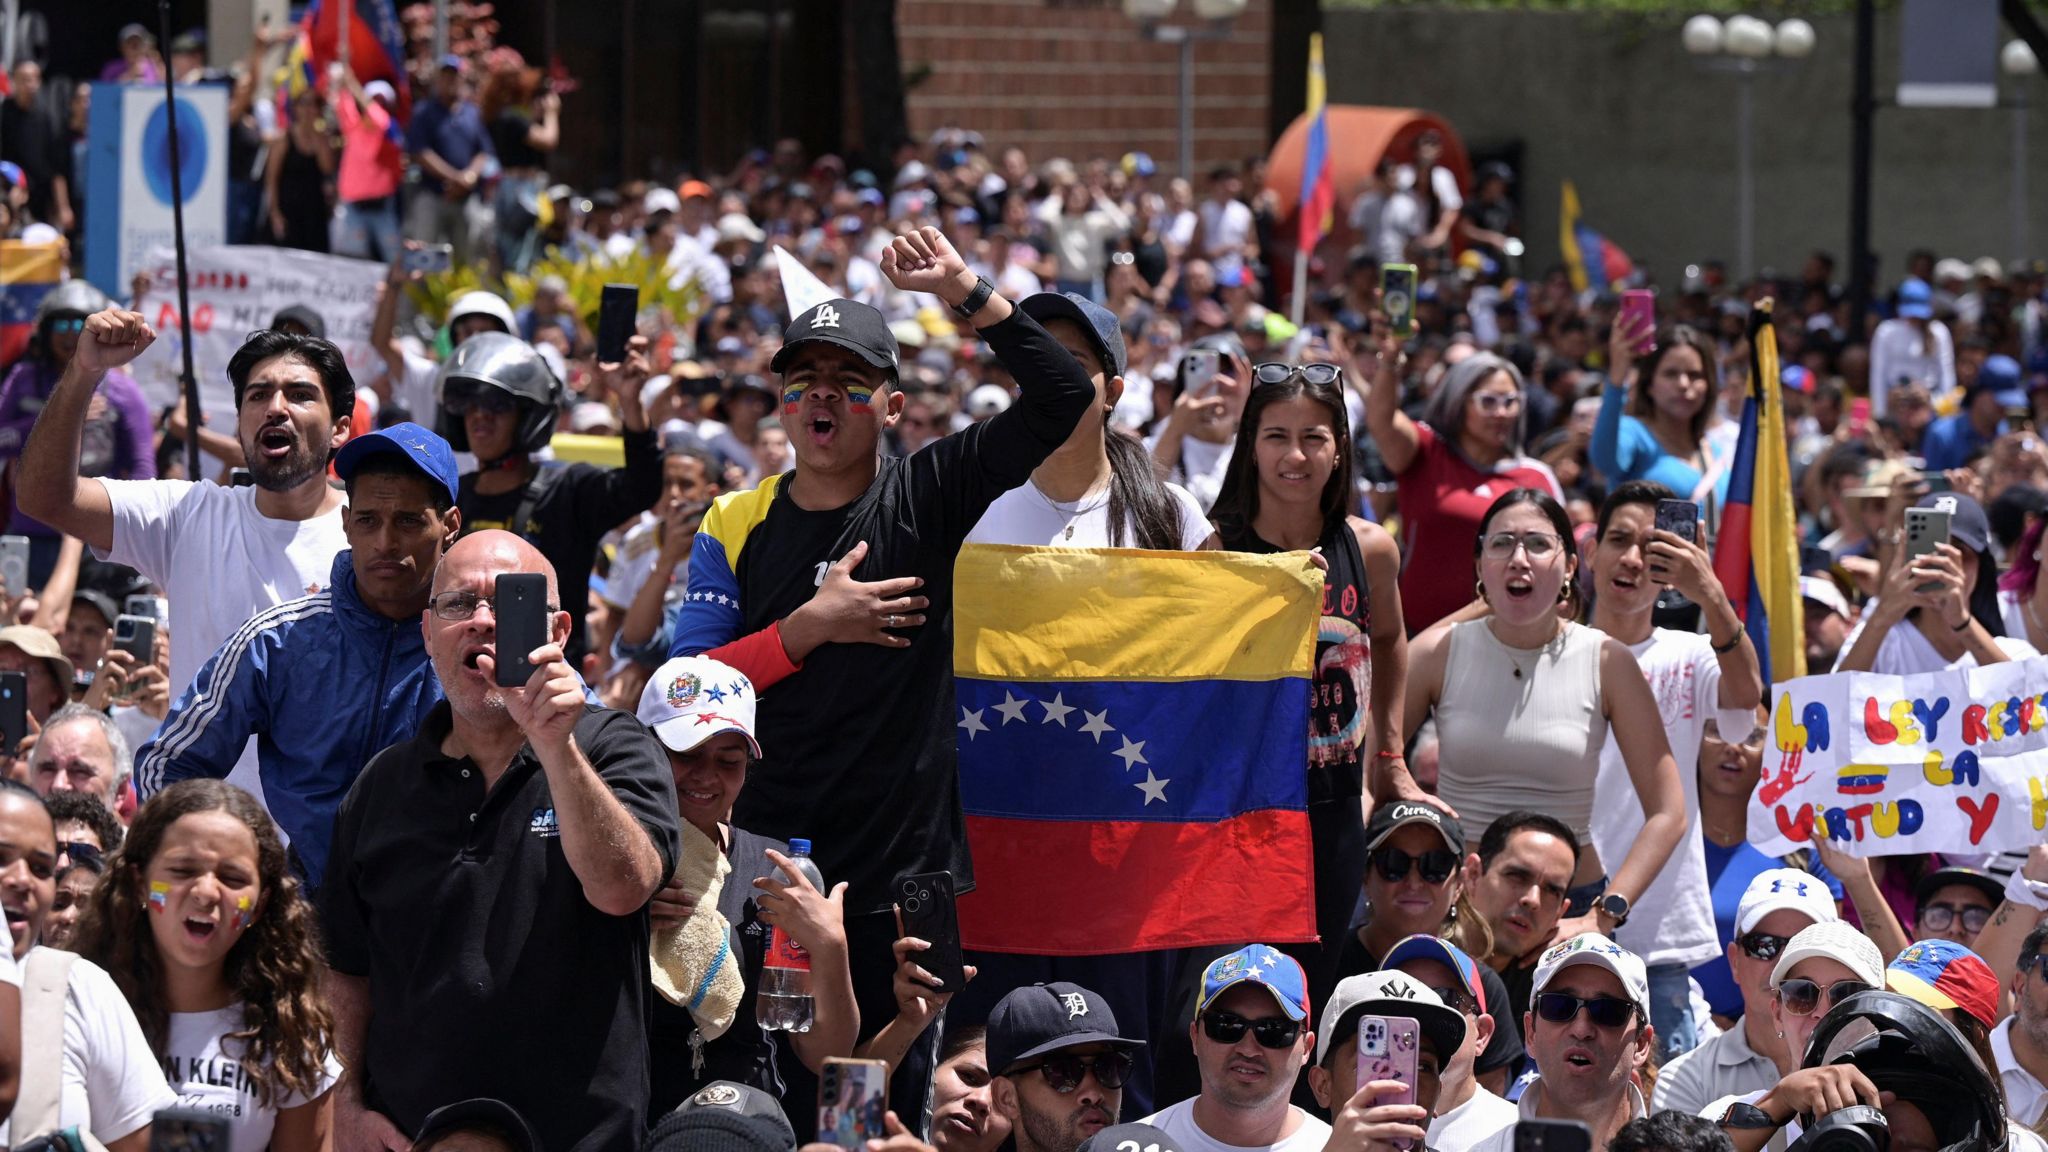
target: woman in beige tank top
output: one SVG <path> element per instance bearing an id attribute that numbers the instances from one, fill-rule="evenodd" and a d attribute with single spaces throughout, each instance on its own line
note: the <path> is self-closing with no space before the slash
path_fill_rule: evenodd
<path id="1" fill-rule="evenodd" d="M 1549 495 L 1524 487 L 1501 496 L 1487 511 L 1474 549 L 1480 597 L 1489 611 L 1458 614 L 1430 628 L 1411 644 L 1405 730 L 1413 732 L 1433 712 L 1440 744 L 1438 794 L 1476 838 L 1494 819 L 1514 809 L 1535 810 L 1562 820 L 1582 837 L 1575 887 L 1610 877 L 1605 891 L 1633 903 L 1661 869 L 1686 828 L 1683 793 L 1654 697 L 1634 657 L 1620 642 L 1560 614 L 1578 565 L 1567 515 Z M 1645 827 L 1622 861 L 1602 864 L 1588 833 L 1599 760 L 1611 724 L 1646 817 Z M 1611 932 L 1618 923 L 1597 904 L 1593 912 L 1559 925 L 1558 940 L 1586 931 Z"/>

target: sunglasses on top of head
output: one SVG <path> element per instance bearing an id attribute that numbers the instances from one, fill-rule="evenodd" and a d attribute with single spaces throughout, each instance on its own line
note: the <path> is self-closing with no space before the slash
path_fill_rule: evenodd
<path id="1" fill-rule="evenodd" d="M 1325 386 L 1336 384 L 1342 378 L 1342 370 L 1336 365 L 1325 363 L 1310 363 L 1297 366 L 1272 362 L 1258 364 L 1254 369 L 1254 380 L 1257 385 L 1272 385 L 1285 383 L 1297 375 L 1312 385 Z"/>

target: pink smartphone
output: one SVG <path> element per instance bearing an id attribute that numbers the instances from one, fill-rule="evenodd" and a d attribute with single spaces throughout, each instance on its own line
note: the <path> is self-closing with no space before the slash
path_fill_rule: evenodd
<path id="1" fill-rule="evenodd" d="M 1395 1098 L 1378 1100 L 1378 1104 L 1401 1103 L 1416 1104 L 1419 1046 L 1419 1025 L 1414 1018 L 1367 1015 L 1360 1018 L 1357 1049 L 1355 1090 L 1373 1081 L 1398 1081 L 1406 1086 L 1405 1093 Z"/>
<path id="2" fill-rule="evenodd" d="M 1640 326 L 1646 323 L 1653 333 L 1656 320 L 1654 292 L 1647 290 L 1633 289 L 1622 292 L 1618 321 L 1629 321 L 1631 326 Z M 1645 354 L 1655 349 L 1656 343 L 1653 335 L 1645 338 L 1635 346 L 1635 351 L 1638 355 Z"/>
<path id="3" fill-rule="evenodd" d="M 1849 436 L 1859 438 L 1867 435 L 1870 427 L 1872 406 L 1869 398 L 1857 398 L 1851 402 L 1848 415 Z"/>

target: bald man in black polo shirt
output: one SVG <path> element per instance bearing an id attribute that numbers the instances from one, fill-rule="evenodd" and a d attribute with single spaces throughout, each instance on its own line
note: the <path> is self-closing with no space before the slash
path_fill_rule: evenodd
<path id="1" fill-rule="evenodd" d="M 447 697 L 414 737 L 379 753 L 359 776 L 339 811 L 322 906 L 339 1053 L 347 1068 L 334 1113 L 337 1149 L 402 1152 L 432 1109 L 457 1099 L 493 1097 L 518 1101 L 549 1152 L 595 1152 L 638 1147 L 648 1096 L 649 898 L 676 867 L 679 842 L 672 774 L 655 739 L 628 713 L 589 706 L 561 647 L 569 627 L 551 566 L 528 542 L 507 532 L 484 531 L 459 541 L 441 562 L 423 625 L 430 657 Z M 494 579 L 512 571 L 547 574 L 552 642 L 530 655 L 537 669 L 523 689 L 496 686 Z"/>

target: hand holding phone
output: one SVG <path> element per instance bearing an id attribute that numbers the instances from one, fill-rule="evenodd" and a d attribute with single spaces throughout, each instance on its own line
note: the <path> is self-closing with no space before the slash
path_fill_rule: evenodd
<path id="1" fill-rule="evenodd" d="M 1419 1060 L 1419 1023 L 1410 1017 L 1366 1015 L 1360 1018 L 1356 1055 L 1356 1090 L 1374 1082 L 1398 1082 L 1406 1087 L 1402 1093 L 1378 1097 L 1377 1104 L 1416 1104 Z"/>
<path id="2" fill-rule="evenodd" d="M 818 1116 L 817 1134 L 820 1141 L 845 1149 L 864 1149 L 868 1140 L 886 1138 L 888 1066 L 884 1061 L 826 1057 L 819 1078 Z"/>
<path id="3" fill-rule="evenodd" d="M 602 289 L 596 335 L 596 359 L 599 364 L 623 364 L 628 341 L 634 333 L 639 303 L 639 286 L 631 284 L 606 284 Z"/>
<path id="4" fill-rule="evenodd" d="M 1220 353 L 1213 349 L 1196 349 L 1186 354 L 1183 377 L 1184 393 L 1197 398 L 1205 398 L 1212 394 L 1220 368 Z"/>
<path id="5" fill-rule="evenodd" d="M 909 960 L 938 981 L 931 990 L 942 993 L 960 992 L 967 979 L 962 956 L 953 879 L 949 872 L 941 871 L 908 876 L 898 884 L 897 903 L 903 913 L 905 935 L 922 940 L 930 946 L 923 951 L 911 954 Z"/>
<path id="6" fill-rule="evenodd" d="M 1939 546 L 1949 541 L 1951 514 L 1946 510 L 1918 507 L 1905 509 L 1905 533 L 1906 539 L 1905 566 L 1910 569 L 1922 557 L 1933 555 Z M 1942 587 L 1937 583 L 1924 583 L 1916 587 L 1919 592 L 1936 592 Z"/>
<path id="7" fill-rule="evenodd" d="M 1692 544 L 1698 544 L 1699 504 L 1685 500 L 1665 499 L 1658 501 L 1655 509 L 1654 530 L 1660 532 L 1669 532 Z M 1649 565 L 1652 575 L 1660 579 L 1668 579 L 1668 569 L 1663 565 L 1651 561 Z M 1650 556 L 1646 547 L 1645 553 L 1646 559 Z"/>
<path id="8" fill-rule="evenodd" d="M 438 244 L 404 248 L 401 253 L 400 264 L 402 270 L 409 274 L 424 275 L 444 273 L 452 269 L 453 259 L 452 244 Z"/>
<path id="9" fill-rule="evenodd" d="M 502 687 L 524 687 L 531 679 L 537 667 L 528 659 L 530 653 L 549 642 L 546 576 L 536 573 L 505 573 L 496 576 L 491 607 L 495 622 L 495 682 Z"/>
<path id="10" fill-rule="evenodd" d="M 1386 264 L 1381 269 L 1381 306 L 1387 317 L 1392 334 L 1404 338 L 1412 336 L 1414 331 L 1414 307 L 1417 288 L 1417 270 L 1413 264 Z"/>
<path id="11" fill-rule="evenodd" d="M 1646 355 L 1656 348 L 1655 331 L 1655 297 L 1652 291 L 1640 289 L 1632 289 L 1623 291 L 1616 322 L 1624 334 L 1634 334 L 1631 351 L 1638 356 Z"/>

